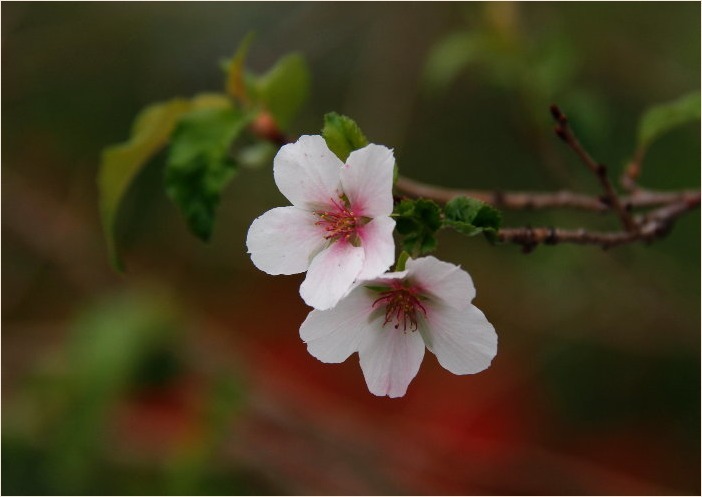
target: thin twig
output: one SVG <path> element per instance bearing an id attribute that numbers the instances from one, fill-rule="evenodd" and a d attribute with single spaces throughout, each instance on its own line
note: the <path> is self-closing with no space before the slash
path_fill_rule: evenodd
<path id="1" fill-rule="evenodd" d="M 500 229 L 497 235 L 498 241 L 522 245 L 525 252 L 531 252 L 538 244 L 553 245 L 564 243 L 569 243 L 585 245 L 595 245 L 606 249 L 616 246 L 641 241 L 649 242 L 667 235 L 676 220 L 685 213 L 700 206 L 700 194 L 696 196 L 661 207 L 646 214 L 637 217 L 636 221 L 639 228 L 636 232 L 627 231 L 611 232 L 594 232 L 583 229 L 573 230 L 567 230 L 549 227 L 538 227 L 506 228 Z"/>
<path id="2" fill-rule="evenodd" d="M 607 212 L 611 210 L 610 206 L 599 197 L 581 194 L 565 190 L 553 192 L 526 192 L 455 189 L 428 184 L 400 176 L 395 185 L 398 191 L 413 197 L 421 197 L 431 199 L 443 204 L 454 198 L 463 196 L 477 199 L 501 209 L 518 210 L 531 210 L 555 208 L 569 208 L 597 212 Z M 672 191 L 668 192 L 641 189 L 628 196 L 620 197 L 621 202 L 625 205 L 634 208 L 654 207 L 695 198 L 700 193 L 693 190 Z"/>
<path id="3" fill-rule="evenodd" d="M 642 241 L 649 242 L 667 235 L 677 218 L 700 206 L 700 191 L 686 190 L 666 192 L 642 189 L 635 183 L 641 168 L 636 167 L 626 172 L 622 179 L 625 188 L 632 192 L 628 195 L 620 197 L 609 180 L 606 167 L 596 162 L 582 146 L 572 131 L 564 114 L 554 105 L 550 109 L 558 124 L 555 130 L 558 136 L 572 148 L 582 161 L 597 177 L 605 194 L 599 197 L 564 190 L 553 192 L 516 192 L 452 189 L 424 183 L 401 176 L 396 181 L 395 188 L 400 192 L 413 197 L 424 197 L 444 204 L 454 198 L 464 196 L 478 199 L 501 209 L 522 210 L 556 208 L 568 208 L 602 213 L 615 210 L 626 231 L 595 232 L 584 229 L 570 230 L 551 227 L 537 227 L 501 228 L 496 235 L 500 242 L 520 244 L 525 252 L 530 252 L 539 244 L 553 245 L 564 243 L 599 246 L 605 249 L 624 244 Z M 275 143 L 279 146 L 292 142 L 291 138 L 279 133 L 273 133 L 260 126 L 251 128 L 257 136 Z M 634 217 L 630 209 L 658 207 L 653 211 Z"/>
<path id="4" fill-rule="evenodd" d="M 595 161 L 579 142 L 568 122 L 567 118 L 556 105 L 551 105 L 551 114 L 557 123 L 555 130 L 556 134 L 572 149 L 581 160 L 597 177 L 602 187 L 604 193 L 603 200 L 612 207 L 619 217 L 625 229 L 630 232 L 636 232 L 638 227 L 630 213 L 622 203 L 607 174 L 607 169 L 605 165 Z"/>

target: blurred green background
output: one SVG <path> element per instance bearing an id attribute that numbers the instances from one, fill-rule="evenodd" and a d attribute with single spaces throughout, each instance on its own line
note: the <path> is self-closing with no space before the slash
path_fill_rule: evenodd
<path id="1" fill-rule="evenodd" d="M 297 331 L 308 310 L 297 293 L 302 276 L 274 277 L 256 271 L 245 252 L 245 232 L 256 215 L 286 202 L 275 187 L 270 168 L 241 171 L 224 194 L 212 241 L 205 245 L 192 236 L 162 189 L 162 155 L 142 172 L 124 203 L 118 232 L 128 271 L 123 277 L 110 270 L 99 222 L 95 181 L 101 147 L 125 140 L 134 115 L 148 103 L 223 88 L 220 64 L 252 29 L 256 34 L 248 65 L 261 72 L 292 49 L 304 53 L 312 72 L 312 97 L 293 127 L 296 134 L 318 133 L 324 112 L 335 111 L 354 117 L 371 141 L 394 147 L 403 175 L 452 187 L 530 190 L 568 188 L 597 194 L 598 184 L 552 134 L 548 103 L 561 104 L 587 148 L 618 175 L 634 150 L 637 121 L 646 108 L 700 88 L 700 5 L 696 3 L 198 3 L 2 3 L 2 493 L 16 494 L 700 494 L 700 212 L 681 219 L 668 237 L 649 246 L 628 246 L 608 251 L 587 247 L 541 247 L 531 254 L 442 231 L 437 255 L 469 270 L 479 291 L 476 303 L 496 326 L 501 348 L 490 370 L 473 377 L 456 377 L 443 370 L 429 353 L 404 399 L 375 398 L 368 393 L 355 357 L 341 365 L 325 365 L 308 355 Z M 700 183 L 700 126 L 696 123 L 669 133 L 652 147 L 643 167 L 642 185 L 660 189 L 697 188 Z M 616 219 L 589 214 L 504 212 L 505 226 L 552 224 L 616 229 Z"/>

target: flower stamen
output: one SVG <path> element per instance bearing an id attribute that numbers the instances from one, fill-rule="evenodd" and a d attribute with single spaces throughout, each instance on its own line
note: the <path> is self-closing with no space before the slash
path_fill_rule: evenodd
<path id="1" fill-rule="evenodd" d="M 401 324 L 405 334 L 409 326 L 411 332 L 417 331 L 418 327 L 418 310 L 422 312 L 426 318 L 427 312 L 425 308 L 422 304 L 415 288 L 401 286 L 401 284 L 393 282 L 393 288 L 380 293 L 380 297 L 373 302 L 372 306 L 381 305 L 385 304 L 385 319 L 383 327 L 391 321 L 395 322 L 394 328 L 399 329 Z"/>
<path id="2" fill-rule="evenodd" d="M 327 211 L 316 211 L 315 214 L 320 218 L 315 224 L 319 226 L 323 226 L 326 234 L 323 238 L 333 241 L 343 239 L 350 241 L 357 231 L 362 222 L 359 216 L 356 215 L 347 204 L 343 196 L 340 196 L 338 201 L 332 198 L 331 202 L 335 210 Z"/>

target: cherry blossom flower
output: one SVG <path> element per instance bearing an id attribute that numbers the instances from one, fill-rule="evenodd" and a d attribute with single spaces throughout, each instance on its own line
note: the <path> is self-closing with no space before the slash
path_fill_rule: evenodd
<path id="1" fill-rule="evenodd" d="M 444 368 L 457 375 L 478 373 L 488 368 L 497 351 L 497 336 L 493 327 L 480 310 L 470 303 L 476 294 L 470 275 L 459 267 L 430 256 L 407 261 L 405 271 L 387 273 L 376 279 L 360 282 L 334 309 L 322 311 L 313 310 L 300 327 L 300 334 L 310 353 L 324 363 L 343 363 L 353 352 L 358 352 L 363 373 L 370 392 L 379 396 L 400 397 L 405 394 L 409 384 L 418 372 L 426 348 L 435 355 Z"/>
<path id="2" fill-rule="evenodd" d="M 274 159 L 274 178 L 277 186 L 293 206 L 275 208 L 263 214 L 252 223 L 247 236 L 247 248 L 256 267 L 269 274 L 293 274 L 308 271 L 299 293 L 305 302 L 316 309 L 329 309 L 347 294 L 356 280 L 374 278 L 384 273 L 394 261 L 394 244 L 392 233 L 396 222 L 390 216 L 393 209 L 392 187 L 394 160 L 392 151 L 384 146 L 371 144 L 350 154 L 345 164 L 330 150 L 321 136 L 302 136 L 297 142 L 283 146 Z"/>

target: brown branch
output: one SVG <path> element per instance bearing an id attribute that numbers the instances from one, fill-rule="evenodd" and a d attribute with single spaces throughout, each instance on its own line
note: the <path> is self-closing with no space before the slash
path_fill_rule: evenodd
<path id="1" fill-rule="evenodd" d="M 569 230 L 547 227 L 506 228 L 499 230 L 497 237 L 500 242 L 520 244 L 526 252 L 531 252 L 538 244 L 553 245 L 564 243 L 569 243 L 585 245 L 595 245 L 606 249 L 616 246 L 640 241 L 649 242 L 667 235 L 678 218 L 687 212 L 699 207 L 700 203 L 700 193 L 687 199 L 669 204 L 637 217 L 635 221 L 638 227 L 637 231 L 603 232 L 594 232 L 583 229 Z"/>
<path id="2" fill-rule="evenodd" d="M 633 232 L 637 231 L 638 227 L 630 213 L 620 200 L 618 195 L 609 179 L 606 166 L 595 161 L 590 155 L 582 146 L 572 130 L 565 115 L 556 105 L 551 105 L 551 114 L 557 123 L 555 130 L 556 134 L 572 149 L 581 160 L 597 177 L 601 185 L 604 192 L 603 200 L 612 207 L 619 217 L 624 227 L 627 231 Z"/>
<path id="3" fill-rule="evenodd" d="M 554 192 L 526 192 L 453 189 L 427 184 L 401 176 L 397 180 L 395 187 L 400 192 L 413 197 L 421 197 L 431 199 L 441 203 L 445 203 L 456 197 L 464 196 L 474 198 L 490 204 L 498 208 L 513 210 L 531 210 L 555 208 L 568 208 L 598 212 L 608 212 L 612 208 L 598 197 L 563 190 Z M 638 190 L 631 195 L 620 197 L 622 204 L 635 208 L 654 207 L 695 198 L 699 196 L 699 192 L 692 190 L 666 192 L 650 190 Z"/>
<path id="4" fill-rule="evenodd" d="M 631 193 L 627 196 L 619 196 L 608 177 L 606 167 L 596 162 L 584 148 L 571 129 L 565 116 L 555 104 L 550 110 L 557 123 L 555 132 L 576 154 L 591 172 L 596 175 L 604 193 L 600 198 L 564 190 L 555 192 L 511 192 L 450 189 L 425 184 L 402 177 L 398 178 L 396 187 L 399 191 L 413 196 L 429 198 L 444 203 L 458 196 L 466 196 L 478 199 L 500 208 L 517 210 L 555 208 L 569 208 L 599 212 L 615 211 L 625 231 L 595 232 L 584 229 L 570 230 L 551 227 L 537 227 L 503 228 L 498 231 L 497 238 L 500 242 L 520 244 L 525 252 L 529 252 L 540 244 L 553 245 L 563 243 L 600 246 L 604 249 L 633 242 L 649 242 L 667 235 L 677 218 L 700 205 L 700 191 L 687 190 L 676 192 L 660 192 L 638 188 L 636 181 L 640 173 L 640 157 L 635 158 L 622 177 L 622 185 Z M 632 208 L 657 207 L 657 209 L 635 217 L 631 213 Z"/>
<path id="5" fill-rule="evenodd" d="M 502 209 L 519 210 L 566 208 L 605 213 L 615 210 L 626 231 L 596 232 L 583 229 L 571 230 L 549 227 L 537 227 L 503 228 L 498 231 L 497 238 L 500 242 L 520 244 L 525 252 L 530 252 L 539 244 L 554 245 L 564 243 L 599 246 L 604 249 L 635 242 L 649 242 L 667 235 L 677 218 L 700 206 L 700 191 L 686 190 L 667 192 L 642 189 L 636 184 L 640 171 L 640 157 L 622 175 L 622 186 L 632 193 L 620 197 L 609 180 L 606 167 L 596 162 L 582 146 L 570 127 L 566 117 L 554 104 L 550 110 L 557 123 L 556 134 L 569 145 L 587 167 L 597 176 L 605 195 L 599 197 L 562 190 L 554 192 L 515 192 L 453 189 L 427 184 L 401 176 L 396 179 L 395 188 L 400 192 L 413 197 L 424 197 L 444 204 L 454 198 L 463 196 L 477 199 Z M 251 128 L 255 135 L 281 146 L 292 141 L 289 137 L 282 134 L 266 119 L 259 119 Z M 634 217 L 630 211 L 634 209 L 658 207 L 653 211 Z"/>
<path id="6" fill-rule="evenodd" d="M 629 195 L 620 198 L 623 204 L 632 208 L 659 207 L 654 210 L 632 219 L 637 227 L 637 231 L 605 232 L 594 232 L 583 229 L 571 230 L 547 227 L 536 227 L 503 228 L 498 233 L 498 240 L 507 243 L 515 243 L 523 246 L 525 252 L 529 252 L 539 244 L 553 245 L 563 243 L 600 246 L 605 249 L 620 245 L 641 241 L 651 241 L 666 235 L 676 219 L 687 212 L 700 206 L 700 191 L 689 190 L 667 192 L 640 189 Z M 557 208 L 570 208 L 598 212 L 606 212 L 613 209 L 599 198 L 567 191 L 549 192 L 510 192 L 452 189 L 426 184 L 400 176 L 396 183 L 396 188 L 401 192 L 414 197 L 428 198 L 444 204 L 455 197 L 465 196 L 475 198 L 503 209 L 519 210 Z"/>

